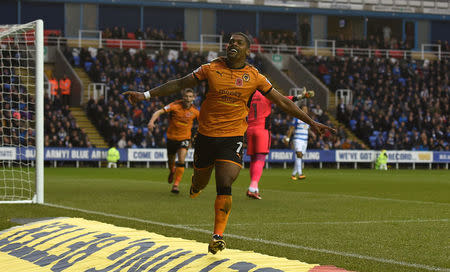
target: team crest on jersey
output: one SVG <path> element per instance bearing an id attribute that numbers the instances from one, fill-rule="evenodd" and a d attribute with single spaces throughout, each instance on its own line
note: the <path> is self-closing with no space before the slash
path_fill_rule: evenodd
<path id="1" fill-rule="evenodd" d="M 236 78 L 236 80 L 235 85 L 239 87 L 242 87 L 243 85 L 243 79 L 241 78 Z"/>
<path id="2" fill-rule="evenodd" d="M 250 80 L 250 76 L 246 73 L 242 76 L 242 79 L 246 82 L 248 82 Z"/>

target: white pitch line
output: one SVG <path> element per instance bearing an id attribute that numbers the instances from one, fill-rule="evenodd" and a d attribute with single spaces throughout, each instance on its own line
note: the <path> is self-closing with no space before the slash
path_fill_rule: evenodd
<path id="1" fill-rule="evenodd" d="M 412 223 L 435 222 L 449 222 L 450 219 L 410 219 L 408 220 L 385 220 L 363 221 L 342 221 L 320 222 L 283 222 L 273 223 L 269 222 L 263 224 L 265 225 L 330 225 L 361 224 L 384 223 Z M 245 226 L 260 225 L 260 223 L 228 223 L 227 226 Z M 184 226 L 194 227 L 207 226 L 212 226 L 212 224 L 188 224 Z"/>
<path id="2" fill-rule="evenodd" d="M 294 194 L 313 195 L 323 196 L 327 197 L 344 198 L 351 198 L 367 200 L 384 201 L 397 202 L 406 203 L 410 203 L 423 205 L 424 204 L 433 205 L 437 205 L 450 206 L 450 203 L 434 202 L 430 201 L 410 200 L 400 199 L 386 198 L 366 196 L 339 194 L 312 192 L 290 191 L 285 191 L 273 189 L 264 189 L 263 191 L 280 193 L 285 194 L 290 193 Z M 151 180 L 147 180 L 144 182 L 148 183 L 157 184 L 167 186 L 167 182 L 162 182 Z M 238 189 L 247 190 L 247 187 L 235 187 L 234 192 Z M 187 187 L 191 185 L 181 184 L 180 187 Z M 130 180 L 131 181 L 137 181 L 130 179 L 120 179 L 126 181 Z"/>
<path id="3" fill-rule="evenodd" d="M 274 192 L 286 194 L 287 193 L 296 193 L 308 195 L 313 195 L 324 196 L 340 198 L 352 198 L 368 200 L 384 201 L 399 202 L 408 203 L 421 204 L 442 205 L 446 206 L 450 206 L 450 203 L 434 202 L 430 201 L 410 200 L 401 199 L 385 198 L 366 196 L 351 195 L 341 194 L 324 193 L 314 192 L 305 192 L 289 191 L 285 191 L 270 189 L 265 189 L 264 191 Z"/>
<path id="4" fill-rule="evenodd" d="M 391 264 L 428 270 L 431 271 L 441 271 L 450 272 L 450 268 L 446 268 L 406 262 L 363 255 L 351 253 L 337 251 L 310 247 L 274 241 L 231 234 L 225 236 L 237 239 L 261 243 L 265 244 L 298 249 L 341 256 L 349 257 Z M 211 231 L 182 225 L 171 224 L 160 222 L 130 217 L 83 209 L 64 206 L 62 205 L 47 203 L 43 203 L 47 206 L 91 214 L 101 215 L 102 216 L 133 221 L 150 224 L 197 232 L 211 234 Z"/>
<path id="5" fill-rule="evenodd" d="M 383 201 L 402 202 L 406 203 L 423 204 L 428 204 L 437 205 L 450 206 L 450 203 L 435 202 L 429 201 L 409 200 L 398 199 L 386 198 L 371 197 L 365 196 L 346 195 L 336 194 L 325 194 L 328 195 L 333 195 L 339 197 L 355 198 L 360 199 L 372 200 Z"/>

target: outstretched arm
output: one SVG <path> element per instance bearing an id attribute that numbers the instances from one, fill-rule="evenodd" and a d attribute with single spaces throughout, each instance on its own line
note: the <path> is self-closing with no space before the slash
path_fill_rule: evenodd
<path id="1" fill-rule="evenodd" d="M 181 90 L 194 87 L 198 85 L 198 81 L 191 75 L 193 74 L 189 74 L 182 78 L 174 80 L 169 81 L 164 84 L 154 88 L 147 92 L 143 93 L 132 91 L 128 91 L 122 94 L 128 95 L 128 99 L 131 104 L 134 105 L 139 102 L 151 97 L 166 96 Z"/>
<path id="2" fill-rule="evenodd" d="M 148 124 L 148 128 L 150 131 L 154 131 L 153 130 L 155 126 L 154 121 L 155 123 L 156 119 L 158 119 L 160 115 L 161 115 L 166 112 L 165 111 L 164 109 L 159 109 L 161 110 L 156 111 L 152 116 Z"/>
<path id="3" fill-rule="evenodd" d="M 333 133 L 336 133 L 336 130 L 323 124 L 316 122 L 310 118 L 307 114 L 297 107 L 294 102 L 289 99 L 273 88 L 266 96 L 270 101 L 280 107 L 284 111 L 288 114 L 299 119 L 308 124 L 309 124 L 312 130 L 319 135 L 322 134 L 323 130 L 328 130 Z"/>

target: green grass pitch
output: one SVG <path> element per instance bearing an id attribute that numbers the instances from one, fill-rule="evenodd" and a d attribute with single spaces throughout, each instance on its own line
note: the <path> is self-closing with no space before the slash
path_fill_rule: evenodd
<path id="1" fill-rule="evenodd" d="M 229 248 L 254 251 L 275 256 L 285 257 L 311 263 L 327 264 L 358 271 L 450 271 L 450 172 L 439 170 L 400 170 L 396 171 L 313 169 L 306 169 L 307 181 L 290 181 L 290 170 L 278 169 L 265 169 L 260 184 L 263 200 L 248 199 L 245 195 L 249 182 L 249 170 L 244 168 L 233 186 L 233 206 L 225 236 Z M 141 169 L 45 168 L 45 202 L 78 209 L 73 210 L 43 205 L 19 204 L 0 204 L 0 230 L 13 226 L 10 218 L 71 217 L 81 217 L 127 227 L 146 230 L 168 236 L 192 239 L 203 242 L 209 241 L 214 219 L 215 182 L 213 178 L 208 187 L 198 198 L 193 200 L 187 197 L 192 169 L 187 169 L 180 187 L 180 195 L 172 195 L 166 180 L 168 170 L 159 168 Z M 118 215 L 113 218 L 107 214 Z M 102 212 L 96 214 L 88 211 Z"/>

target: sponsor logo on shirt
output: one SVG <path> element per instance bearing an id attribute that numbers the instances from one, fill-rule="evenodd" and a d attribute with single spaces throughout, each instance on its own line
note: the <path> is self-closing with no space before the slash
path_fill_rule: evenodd
<path id="1" fill-rule="evenodd" d="M 242 87 L 243 85 L 243 79 L 241 78 L 236 78 L 236 80 L 235 85 L 239 87 Z"/>

